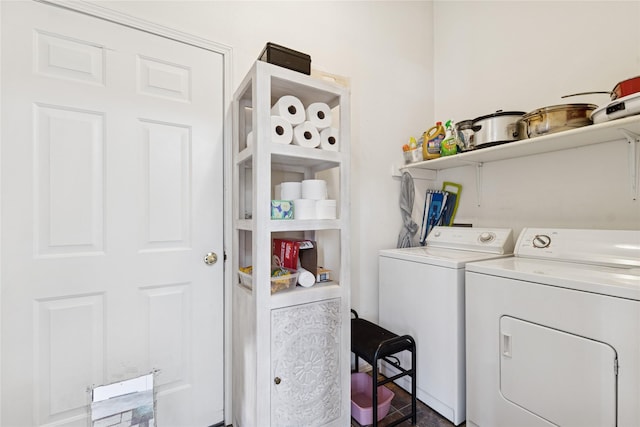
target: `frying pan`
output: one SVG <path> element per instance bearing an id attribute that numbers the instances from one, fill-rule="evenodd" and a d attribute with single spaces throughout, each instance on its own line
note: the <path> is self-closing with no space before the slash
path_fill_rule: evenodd
<path id="1" fill-rule="evenodd" d="M 617 84 L 612 91 L 595 91 L 585 92 L 567 95 L 562 96 L 561 98 L 565 98 L 574 96 L 594 94 L 609 94 L 612 101 L 635 93 L 640 92 L 640 75 L 632 78 L 622 81 Z"/>

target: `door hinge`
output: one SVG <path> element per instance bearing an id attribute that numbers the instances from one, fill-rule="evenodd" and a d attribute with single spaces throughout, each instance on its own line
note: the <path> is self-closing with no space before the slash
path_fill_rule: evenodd
<path id="1" fill-rule="evenodd" d="M 618 358 L 614 359 L 614 374 L 617 378 L 619 369 L 618 359 L 616 359 Z"/>

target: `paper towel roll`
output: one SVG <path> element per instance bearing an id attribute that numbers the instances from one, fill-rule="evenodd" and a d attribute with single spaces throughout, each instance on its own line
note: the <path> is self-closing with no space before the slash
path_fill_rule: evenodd
<path id="1" fill-rule="evenodd" d="M 251 131 L 247 134 L 246 141 L 246 146 L 247 148 L 251 148 L 253 144 L 253 131 Z"/>
<path id="2" fill-rule="evenodd" d="M 306 199 L 321 200 L 327 199 L 327 185 L 326 181 L 322 180 L 303 180 L 301 184 L 301 189 L 302 199 Z"/>
<path id="3" fill-rule="evenodd" d="M 271 115 L 275 116 L 279 116 L 289 121 L 293 126 L 304 122 L 306 118 L 304 107 L 301 101 L 296 96 L 286 95 L 278 99 L 271 110 Z"/>
<path id="4" fill-rule="evenodd" d="M 293 143 L 297 145 L 310 148 L 314 148 L 320 145 L 320 135 L 316 127 L 309 121 L 306 121 L 298 125 L 293 128 Z"/>
<path id="5" fill-rule="evenodd" d="M 292 143 L 293 133 L 293 129 L 291 123 L 284 118 L 280 116 L 271 116 L 271 141 L 275 143 L 288 144 Z"/>
<path id="6" fill-rule="evenodd" d="M 320 102 L 310 104 L 305 110 L 306 116 L 306 120 L 311 122 L 315 126 L 319 129 L 327 128 L 331 126 L 332 120 L 331 110 L 327 104 Z"/>
<path id="7" fill-rule="evenodd" d="M 339 130 L 335 128 L 324 128 L 320 133 L 320 148 L 325 150 L 338 151 L 339 149 Z"/>
<path id="8" fill-rule="evenodd" d="M 302 198 L 301 193 L 301 182 L 284 182 L 280 184 L 280 196 L 279 200 L 294 200 Z"/>
<path id="9" fill-rule="evenodd" d="M 315 275 L 310 272 L 307 270 L 299 266 L 298 271 L 299 274 L 298 279 L 298 284 L 301 286 L 306 287 L 310 287 L 314 285 L 315 283 Z"/>
<path id="10" fill-rule="evenodd" d="M 294 219 L 299 220 L 312 219 L 316 219 L 316 200 L 306 199 L 294 199 Z"/>
<path id="11" fill-rule="evenodd" d="M 325 200 L 317 200 L 316 205 L 316 219 L 336 219 L 337 217 L 336 204 L 336 200 L 327 199 Z"/>

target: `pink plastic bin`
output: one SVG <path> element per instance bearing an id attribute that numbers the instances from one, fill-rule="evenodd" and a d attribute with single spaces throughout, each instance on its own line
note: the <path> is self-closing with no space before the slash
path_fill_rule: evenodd
<path id="1" fill-rule="evenodd" d="M 372 397 L 373 379 L 368 373 L 352 373 L 351 378 L 351 413 L 353 418 L 361 425 L 369 425 L 373 423 Z M 392 400 L 394 396 L 393 392 L 384 386 L 378 386 L 378 399 L 377 420 L 380 421 L 388 414 Z"/>

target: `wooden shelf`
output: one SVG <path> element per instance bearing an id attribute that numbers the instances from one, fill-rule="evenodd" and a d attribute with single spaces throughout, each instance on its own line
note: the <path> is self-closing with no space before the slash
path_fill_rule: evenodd
<path id="1" fill-rule="evenodd" d="M 339 297 L 343 291 L 338 283 L 333 281 L 322 283 L 317 283 L 311 287 L 307 288 L 298 286 L 277 292 L 272 295 L 270 300 L 272 309 L 281 307 L 308 303 L 310 302 Z"/>
<path id="2" fill-rule="evenodd" d="M 306 105 L 315 102 L 323 102 L 328 104 L 332 108 L 339 105 L 340 97 L 336 92 L 336 84 L 317 79 L 313 79 L 307 75 L 268 63 L 262 62 L 257 62 L 254 67 L 258 68 L 260 73 L 269 74 L 271 81 L 271 104 L 272 106 L 279 97 L 286 95 L 295 94 Z M 252 87 L 249 75 L 241 85 L 242 92 L 236 95 L 240 101 L 250 101 L 252 94 Z"/>
<path id="3" fill-rule="evenodd" d="M 282 170 L 287 170 L 293 168 L 301 169 L 299 168 L 309 169 L 315 172 L 339 167 L 342 163 L 342 156 L 339 152 L 314 148 L 310 148 L 289 144 L 271 144 L 271 160 L 273 169 Z M 246 148 L 239 153 L 236 160 L 237 164 L 250 167 L 253 154 L 252 148 Z"/>
<path id="4" fill-rule="evenodd" d="M 340 230 L 344 224 L 338 219 L 335 220 L 271 220 L 269 223 L 269 230 L 266 232 L 307 231 L 334 230 Z M 242 220 L 237 220 L 234 226 L 237 230 L 253 231 L 253 224 L 251 219 L 240 219 Z"/>
<path id="5" fill-rule="evenodd" d="M 636 134 L 640 134 L 640 115 L 629 117 L 574 129 L 553 134 L 522 140 L 454 155 L 400 166 L 400 170 L 422 169 L 435 171 L 470 165 L 479 165 L 490 162 L 510 159 L 576 148 L 601 143 L 626 139 L 624 130 Z"/>
<path id="6" fill-rule="evenodd" d="M 270 228 L 272 232 L 289 231 L 308 231 L 331 230 L 340 230 L 343 224 L 340 220 L 270 220 Z"/>
<path id="7" fill-rule="evenodd" d="M 241 266 L 252 265 L 251 287 L 238 283 L 232 287 L 234 339 L 232 352 L 241 356 L 240 362 L 233 365 L 234 393 L 245 404 L 234 406 L 234 417 L 249 425 L 347 425 L 350 417 L 349 335 L 350 301 L 349 201 L 350 197 L 350 107 L 349 90 L 341 86 L 257 60 L 234 95 L 232 114 L 234 129 L 232 156 L 232 178 L 233 230 L 230 268 L 237 272 Z M 306 106 L 314 102 L 323 102 L 329 105 L 334 122 L 332 127 L 338 129 L 338 151 L 272 142 L 270 121 L 272 105 L 283 95 L 294 95 Z M 339 219 L 325 220 L 271 220 L 271 193 L 278 183 L 291 180 L 320 179 L 319 172 L 331 170 L 329 182 Z M 270 294 L 273 237 L 292 236 L 315 241 L 319 262 L 332 271 L 331 282 L 316 283 L 310 287 L 297 286 Z M 328 370 L 318 377 L 320 391 L 313 401 L 297 401 L 290 397 L 306 392 L 307 382 L 296 376 L 294 360 L 302 360 L 301 353 L 314 351 L 314 359 Z M 331 338 L 320 342 L 315 339 L 319 331 Z M 253 135 L 251 148 L 247 146 L 247 134 L 251 131 Z M 299 343 L 313 342 L 313 349 Z"/>

